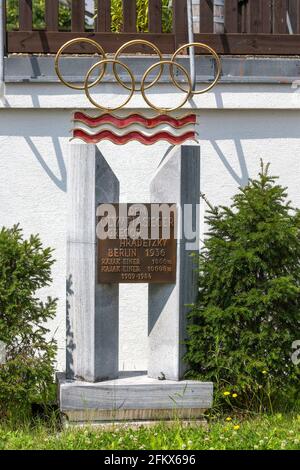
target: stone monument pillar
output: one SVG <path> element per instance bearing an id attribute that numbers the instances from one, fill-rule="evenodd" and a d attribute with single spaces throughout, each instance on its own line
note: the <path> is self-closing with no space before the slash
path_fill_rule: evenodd
<path id="1" fill-rule="evenodd" d="M 116 378 L 118 374 L 118 323 L 119 289 L 118 284 L 98 284 L 97 277 L 96 207 L 101 203 L 119 202 L 119 186 L 118 181 L 102 155 L 95 145 L 77 144 L 70 144 L 71 149 L 68 167 L 68 208 L 67 231 L 67 378 L 90 382 L 96 382 Z"/>
<path id="2" fill-rule="evenodd" d="M 177 247 L 177 273 L 176 284 L 149 284 L 149 317 L 148 321 L 149 331 L 148 376 L 152 378 L 163 378 L 177 381 L 183 378 L 185 366 L 183 361 L 184 349 L 183 343 L 186 338 L 186 321 L 188 310 L 187 305 L 194 303 L 197 297 L 197 274 L 195 270 L 195 262 L 191 254 L 199 252 L 199 240 L 197 234 L 193 240 L 187 238 L 191 235 L 185 233 L 183 225 L 183 214 L 188 226 L 198 234 L 197 225 L 199 228 L 200 172 L 200 147 L 195 145 L 184 145 L 174 149 L 158 169 L 151 183 L 151 203 L 176 203 L 178 208 L 177 227 L 178 234 Z"/>

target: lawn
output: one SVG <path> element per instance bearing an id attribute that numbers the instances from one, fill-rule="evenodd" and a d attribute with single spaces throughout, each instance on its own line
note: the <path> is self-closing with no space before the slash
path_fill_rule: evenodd
<path id="1" fill-rule="evenodd" d="M 105 431 L 98 428 L 87 427 L 83 428 L 69 428 L 61 431 L 55 424 L 51 425 L 38 421 L 33 424 L 20 427 L 14 431 L 12 426 L 0 425 L 0 450 L 56 450 L 146 450 L 300 450 L 300 415 L 294 414 L 276 414 L 270 417 L 266 415 L 244 419 L 237 419 L 229 417 L 210 421 L 207 426 L 189 427 L 184 427 L 179 424 L 168 427 L 162 424 L 152 428 L 143 427 L 137 430 L 127 429 L 116 428 L 110 431 Z"/>

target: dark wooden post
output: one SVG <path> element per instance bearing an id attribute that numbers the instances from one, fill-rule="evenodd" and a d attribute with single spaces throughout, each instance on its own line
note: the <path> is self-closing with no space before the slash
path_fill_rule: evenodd
<path id="1" fill-rule="evenodd" d="M 287 32 L 287 18 L 288 0 L 273 0 L 274 18 L 274 34 L 286 34 Z"/>
<path id="2" fill-rule="evenodd" d="M 238 33 L 239 29 L 239 21 L 238 0 L 226 0 L 225 2 L 224 19 L 224 29 L 225 33 Z"/>
<path id="3" fill-rule="evenodd" d="M 162 4 L 161 0 L 149 0 L 149 32 L 156 33 L 161 33 L 162 31 Z"/>
<path id="4" fill-rule="evenodd" d="M 136 32 L 136 18 L 137 20 L 136 11 L 136 1 L 128 0 L 123 0 L 123 31 L 126 32 Z"/>
<path id="5" fill-rule="evenodd" d="M 99 32 L 110 32 L 111 30 L 111 0 L 98 0 L 97 5 L 97 11 L 96 30 Z"/>
<path id="6" fill-rule="evenodd" d="M 214 31 L 214 0 L 201 0 L 200 5 L 200 33 L 213 33 Z"/>
<path id="7" fill-rule="evenodd" d="M 59 1 L 57 0 L 46 0 L 46 1 L 45 22 L 47 31 L 51 31 L 54 32 L 58 31 L 58 25 L 59 5 Z"/>
<path id="8" fill-rule="evenodd" d="M 32 31 L 32 25 L 33 27 L 32 20 L 32 0 L 23 0 L 19 2 L 19 30 L 22 31 Z"/>
<path id="9" fill-rule="evenodd" d="M 72 19 L 71 24 L 72 32 L 84 32 L 85 30 L 85 0 L 72 0 Z"/>
<path id="10" fill-rule="evenodd" d="M 187 5 L 185 0 L 173 0 L 173 32 L 175 36 L 175 47 L 176 49 L 188 41 L 187 20 Z"/>

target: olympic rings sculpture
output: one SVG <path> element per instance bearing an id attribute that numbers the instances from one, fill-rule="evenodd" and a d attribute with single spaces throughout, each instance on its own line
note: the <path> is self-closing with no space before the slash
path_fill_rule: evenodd
<path id="1" fill-rule="evenodd" d="M 128 104 L 135 92 L 141 92 L 143 98 L 149 107 L 161 113 L 167 113 L 181 109 L 191 97 L 208 92 L 218 83 L 221 75 L 221 61 L 219 56 L 212 48 L 205 44 L 196 42 L 185 44 L 178 49 L 169 60 L 164 59 L 160 49 L 152 43 L 146 40 L 133 40 L 128 42 L 121 46 L 115 54 L 114 58 L 108 58 L 102 46 L 94 40 L 87 38 L 76 38 L 65 43 L 59 50 L 55 59 L 55 70 L 60 81 L 66 86 L 72 89 L 79 90 L 84 90 L 89 101 L 97 108 L 109 113 L 123 108 Z M 64 79 L 60 67 L 60 58 L 63 52 L 70 46 L 78 43 L 86 43 L 94 47 L 96 52 L 103 58 L 95 64 L 88 70 L 82 85 L 74 84 Z M 215 59 L 216 65 L 216 75 L 213 81 L 209 86 L 202 90 L 193 90 L 191 77 L 185 67 L 176 61 L 179 54 L 189 47 L 200 48 L 204 49 Z M 90 89 L 99 84 L 100 84 L 106 72 L 108 64 L 112 64 L 112 68 L 115 79 L 123 88 L 130 92 L 124 103 L 116 107 L 106 107 L 98 103 L 91 95 Z M 171 108 L 167 108 L 159 107 L 153 104 L 146 95 L 146 91 L 153 87 L 161 79 L 165 65 L 169 66 L 170 79 L 173 85 L 180 91 L 185 93 L 184 98 L 178 106 Z M 153 64 L 147 69 L 142 78 L 140 87 L 136 87 L 136 80 L 129 66 L 120 60 L 120 56 L 127 48 L 138 44 L 146 46 L 152 49 L 157 54 L 159 61 Z M 124 69 L 130 78 L 130 85 L 121 79 L 117 70 L 118 66 Z M 186 79 L 187 83 L 186 89 L 175 75 L 174 69 L 178 69 Z M 149 84 L 147 80 L 151 73 L 159 67 L 157 75 Z M 96 69 L 100 69 L 99 76 L 91 82 L 91 77 Z"/>

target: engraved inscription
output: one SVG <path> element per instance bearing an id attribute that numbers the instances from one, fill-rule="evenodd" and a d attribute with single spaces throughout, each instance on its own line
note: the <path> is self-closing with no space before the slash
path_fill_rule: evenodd
<path id="1" fill-rule="evenodd" d="M 176 282 L 176 204 L 165 204 L 169 209 L 168 215 L 159 210 L 160 204 L 140 204 L 144 210 L 136 209 L 137 204 L 112 204 L 116 214 L 109 219 L 108 212 L 100 205 L 97 211 L 97 234 L 101 233 L 99 226 L 104 230 L 106 225 L 107 238 L 98 239 L 98 283 L 166 283 L 170 284 Z M 134 240 L 129 236 L 133 234 L 130 224 L 135 224 L 138 236 L 135 232 Z M 169 238 L 163 238 L 167 233 Z M 116 229 L 114 234 L 112 228 Z"/>

